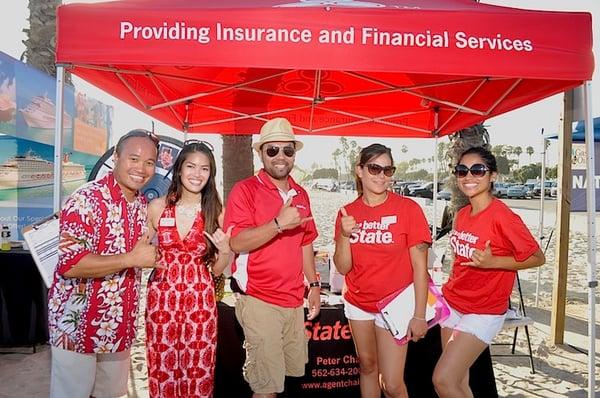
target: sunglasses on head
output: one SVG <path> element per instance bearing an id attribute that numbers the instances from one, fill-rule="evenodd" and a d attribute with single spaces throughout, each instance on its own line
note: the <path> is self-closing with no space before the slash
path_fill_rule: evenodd
<path id="1" fill-rule="evenodd" d="M 158 136 L 153 132 L 143 129 L 135 129 L 130 131 L 124 135 L 119 139 L 119 143 L 123 142 L 128 139 L 131 138 L 139 138 L 148 137 L 153 143 L 158 148 L 160 140 Z"/>
<path id="2" fill-rule="evenodd" d="M 274 146 L 267 146 L 266 149 L 266 153 L 268 157 L 272 158 L 278 155 L 280 150 L 281 149 L 286 157 L 290 158 L 294 156 L 296 151 L 294 147 L 292 146 L 286 146 L 282 147 Z"/>
<path id="3" fill-rule="evenodd" d="M 470 172 L 473 177 L 483 177 L 490 169 L 486 165 L 482 164 L 473 164 L 470 168 L 463 164 L 459 164 L 455 166 L 454 171 L 455 176 L 459 178 L 464 178 Z"/>
<path id="4" fill-rule="evenodd" d="M 184 142 L 184 146 L 197 144 L 198 145 L 202 145 L 206 147 L 212 152 L 214 152 L 214 148 L 212 144 L 206 141 L 195 139 L 189 139 Z"/>
<path id="5" fill-rule="evenodd" d="M 396 167 L 392 166 L 383 166 L 373 163 L 367 163 L 362 167 L 366 167 L 368 171 L 371 175 L 378 175 L 382 172 L 383 172 L 385 176 L 389 177 L 393 176 L 396 170 Z"/>

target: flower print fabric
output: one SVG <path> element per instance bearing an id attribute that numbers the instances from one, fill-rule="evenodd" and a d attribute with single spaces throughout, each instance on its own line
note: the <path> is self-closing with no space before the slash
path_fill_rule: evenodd
<path id="1" fill-rule="evenodd" d="M 160 256 L 159 263 L 166 269 L 156 269 L 154 276 L 149 280 L 146 322 L 149 384 L 150 396 L 163 398 L 176 397 L 212 397 L 214 385 L 214 366 L 216 358 L 216 332 L 217 318 L 214 288 L 211 274 L 202 259 L 206 249 L 203 218 L 199 212 L 187 236 L 181 238 L 177 230 L 174 207 L 167 205 L 158 223 L 158 237 Z"/>

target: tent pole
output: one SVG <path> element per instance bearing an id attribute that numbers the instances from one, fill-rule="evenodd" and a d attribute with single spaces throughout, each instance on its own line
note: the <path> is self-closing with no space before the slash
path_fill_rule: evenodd
<path id="1" fill-rule="evenodd" d="M 189 107 L 190 101 L 186 101 L 185 106 L 185 118 L 183 127 L 184 137 L 184 145 L 187 140 L 188 140 L 189 120 Z"/>
<path id="2" fill-rule="evenodd" d="M 543 134 L 545 133 L 543 127 L 541 131 L 542 137 L 542 151 L 541 176 L 540 199 L 539 227 L 538 234 L 540 247 L 543 247 L 544 233 L 544 207 L 545 193 L 546 171 L 546 147 L 547 141 Z M 535 307 L 538 307 L 539 301 L 539 293 L 541 273 L 541 267 L 537 267 L 536 289 L 535 292 Z"/>
<path id="3" fill-rule="evenodd" d="M 595 302 L 596 298 L 595 291 L 598 283 L 596 279 L 596 230 L 595 221 L 596 209 L 595 186 L 595 153 L 594 132 L 592 110 L 592 98 L 591 81 L 586 81 L 584 85 L 585 109 L 585 133 L 586 155 L 586 179 L 587 185 L 586 189 L 587 203 L 588 231 L 588 306 L 589 310 L 588 327 L 589 344 L 588 359 L 588 398 L 593 398 L 595 395 L 595 342 L 596 338 L 595 323 Z"/>
<path id="4" fill-rule="evenodd" d="M 53 205 L 53 211 L 58 212 L 62 204 L 62 153 L 63 129 L 63 115 L 64 103 L 63 99 L 64 93 L 64 67 L 57 65 L 56 72 L 56 95 L 55 118 L 54 158 Z"/>
<path id="5" fill-rule="evenodd" d="M 436 106 L 434 109 L 434 163 L 432 195 L 433 204 L 432 227 L 432 249 L 435 254 L 436 243 L 437 229 L 437 202 L 438 196 L 437 192 L 438 184 L 438 147 L 439 135 L 438 131 L 439 123 L 439 110 Z"/>

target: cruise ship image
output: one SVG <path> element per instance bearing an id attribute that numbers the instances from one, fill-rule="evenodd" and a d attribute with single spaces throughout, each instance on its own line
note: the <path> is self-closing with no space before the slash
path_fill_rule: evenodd
<path id="1" fill-rule="evenodd" d="M 30 103 L 26 107 L 19 110 L 21 113 L 26 123 L 31 127 L 45 129 L 55 129 L 55 105 L 50 98 L 46 95 L 33 97 Z M 72 117 L 65 112 L 63 112 L 63 121 L 65 127 L 72 127 Z"/>
<path id="2" fill-rule="evenodd" d="M 0 190 L 6 189 L 27 188 L 49 185 L 53 185 L 53 178 L 54 172 L 53 167 L 53 163 L 37 156 L 32 151 L 28 151 L 25 155 L 18 155 L 10 158 L 5 162 L 0 165 Z M 62 164 L 63 182 L 68 182 L 81 180 L 85 180 L 86 174 L 84 165 L 71 162 L 65 153 Z"/>
<path id="3" fill-rule="evenodd" d="M 14 119 L 16 109 L 16 105 L 14 101 L 6 95 L 0 93 L 0 122 L 9 122 Z"/>

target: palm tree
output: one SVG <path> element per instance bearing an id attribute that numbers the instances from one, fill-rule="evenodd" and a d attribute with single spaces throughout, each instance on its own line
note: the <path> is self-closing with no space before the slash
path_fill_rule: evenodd
<path id="1" fill-rule="evenodd" d="M 28 64 L 52 76 L 56 76 L 55 56 L 56 50 L 56 8 L 61 4 L 61 0 L 29 0 L 28 7 L 30 12 L 29 21 L 30 27 L 23 29 L 27 37 L 24 41 L 25 46 L 25 50 L 20 59 Z M 70 83 L 70 74 L 65 74 L 65 82 Z"/>
<path id="2" fill-rule="evenodd" d="M 514 148 L 514 152 L 517 157 L 517 160 L 520 165 L 520 157 L 523 152 L 523 150 L 521 146 L 517 146 Z"/>
<path id="3" fill-rule="evenodd" d="M 461 130 L 450 136 L 450 142 L 448 150 L 446 154 L 446 159 L 451 168 L 458 163 L 461 154 L 468 149 L 472 147 L 484 147 L 490 150 L 489 139 L 489 135 L 483 124 L 478 124 L 471 127 Z M 444 223 L 452 220 L 451 215 L 455 214 L 461 208 L 468 204 L 468 198 L 459 190 L 456 178 L 452 173 L 451 176 L 447 181 L 446 186 L 451 192 L 451 200 L 448 208 L 449 214 L 444 214 L 442 221 Z M 502 145 L 498 149 L 501 153 L 503 150 Z M 442 227 L 446 226 L 443 223 Z"/>
<path id="4" fill-rule="evenodd" d="M 534 150 L 532 146 L 527 146 L 526 148 L 526 152 L 529 156 L 530 160 L 530 164 L 532 160 L 531 158 L 534 153 Z"/>

